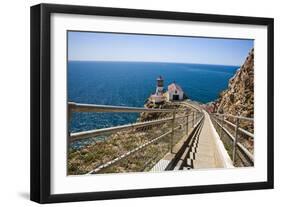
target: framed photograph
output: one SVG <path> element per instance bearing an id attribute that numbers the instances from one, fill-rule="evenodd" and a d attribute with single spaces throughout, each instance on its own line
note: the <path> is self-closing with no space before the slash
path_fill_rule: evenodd
<path id="1" fill-rule="evenodd" d="M 144 10 L 46 4 L 31 6 L 31 200 L 41 203 L 61 202 L 188 194 L 273 188 L 273 24 L 273 19 L 269 18 L 187 13 Z"/>

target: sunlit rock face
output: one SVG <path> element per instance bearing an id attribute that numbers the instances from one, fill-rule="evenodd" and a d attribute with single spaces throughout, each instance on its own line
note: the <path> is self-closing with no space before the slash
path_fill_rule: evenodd
<path id="1" fill-rule="evenodd" d="M 234 76 L 229 80 L 228 89 L 227 89 L 221 93 L 219 98 L 216 103 L 216 111 L 221 113 L 244 116 L 245 117 L 254 117 L 254 49 L 252 49 L 246 59 L 243 65 L 239 68 Z"/>

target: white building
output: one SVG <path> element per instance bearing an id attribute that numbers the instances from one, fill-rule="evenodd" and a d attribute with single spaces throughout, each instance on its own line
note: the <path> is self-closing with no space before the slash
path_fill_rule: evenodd
<path id="1" fill-rule="evenodd" d="M 169 101 L 182 100 L 183 100 L 184 96 L 184 93 L 181 87 L 174 82 L 175 83 L 170 84 L 168 87 L 167 98 Z"/>

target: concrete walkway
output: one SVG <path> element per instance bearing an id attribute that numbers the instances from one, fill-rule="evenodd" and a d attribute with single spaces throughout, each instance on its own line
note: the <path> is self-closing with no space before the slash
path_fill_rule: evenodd
<path id="1" fill-rule="evenodd" d="M 196 149 L 194 153 L 190 157 L 193 161 L 193 168 L 195 169 L 214 168 L 225 168 L 233 167 L 232 163 L 219 137 L 213 125 L 209 115 L 206 111 L 203 110 L 204 115 L 205 117 L 202 129 L 197 141 L 196 145 Z"/>
<path id="2" fill-rule="evenodd" d="M 223 167 L 220 163 L 217 158 L 217 149 L 216 145 L 213 131 L 212 126 L 213 128 L 210 118 L 208 114 L 204 111 L 205 118 L 204 121 L 202 129 L 197 142 L 196 145 L 197 145 L 195 154 L 194 152 L 192 157 L 191 155 L 190 158 L 193 158 L 193 168 L 201 168 L 199 169 L 206 168 L 214 168 Z"/>
<path id="3" fill-rule="evenodd" d="M 183 166 L 183 170 L 196 169 L 200 169 L 223 168 L 233 168 L 232 162 L 222 142 L 213 125 L 210 117 L 208 113 L 204 110 L 201 111 L 204 113 L 204 120 L 201 129 L 190 147 L 191 147 L 187 156 L 184 160 L 185 163 L 187 163 L 187 167 Z M 177 153 L 178 150 L 174 150 L 175 154 L 169 153 L 160 160 L 150 171 L 161 171 L 165 169 L 165 168 Z M 177 144 L 179 149 L 181 148 L 187 137 L 185 137 Z M 178 170 L 178 167 L 175 167 L 174 170 Z"/>

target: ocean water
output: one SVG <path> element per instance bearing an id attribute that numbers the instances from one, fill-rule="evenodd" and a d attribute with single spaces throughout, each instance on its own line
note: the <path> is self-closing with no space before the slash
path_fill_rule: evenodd
<path id="1" fill-rule="evenodd" d="M 174 81 L 179 84 L 190 99 L 204 103 L 212 101 L 218 98 L 219 93 L 223 90 L 227 88 L 228 81 L 235 73 L 239 66 L 208 65 L 200 64 L 164 63 L 138 62 L 118 62 L 74 61 L 69 61 L 67 73 L 68 83 L 68 101 L 82 103 L 125 106 L 143 107 L 146 100 L 155 90 L 156 86 L 156 79 L 160 74 L 164 79 L 164 88 L 167 89 L 167 86 Z M 73 113 L 69 131 L 74 132 L 107 127 L 130 123 L 134 122 L 137 118 L 139 114 L 131 113 Z"/>

